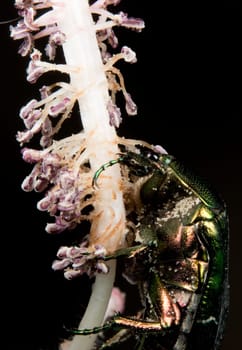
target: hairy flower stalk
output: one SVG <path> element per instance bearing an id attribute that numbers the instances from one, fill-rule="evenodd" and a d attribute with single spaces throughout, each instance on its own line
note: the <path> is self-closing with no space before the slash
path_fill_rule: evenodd
<path id="1" fill-rule="evenodd" d="M 37 150 L 25 147 L 22 150 L 23 160 L 35 164 L 31 173 L 21 185 L 25 191 L 45 192 L 44 198 L 39 201 L 37 206 L 39 210 L 46 211 L 54 218 L 54 222 L 48 223 L 45 230 L 50 233 L 59 233 L 67 229 L 73 229 L 85 219 L 91 223 L 89 235 L 83 238 L 79 246 L 61 247 L 57 254 L 58 259 L 53 264 L 54 269 L 64 269 L 65 277 L 69 279 L 86 273 L 91 276 L 96 275 L 96 279 L 89 305 L 80 326 L 82 328 L 91 328 L 102 324 L 111 292 L 115 274 L 115 262 L 103 263 L 101 259 L 105 256 L 124 246 L 127 229 L 126 211 L 123 198 L 123 186 L 119 164 L 110 167 L 100 176 L 98 189 L 92 186 L 92 180 L 95 173 L 102 165 L 117 157 L 119 152 L 118 143 L 122 143 L 117 136 L 115 128 L 119 127 L 121 120 L 121 112 L 116 103 L 116 94 L 121 91 L 126 102 L 126 112 L 130 115 L 136 114 L 137 109 L 125 87 L 123 76 L 115 64 L 120 59 L 133 63 L 136 59 L 134 52 L 125 45 L 119 53 L 111 55 L 108 51 L 110 47 L 115 48 L 119 45 L 113 29 L 116 26 L 122 26 L 140 31 L 144 25 L 142 20 L 128 17 L 122 12 L 114 14 L 108 10 L 108 6 L 117 4 L 119 0 L 97 0 L 89 4 L 88 0 L 16 0 L 15 5 L 22 18 L 16 26 L 11 28 L 11 36 L 15 39 L 23 39 L 19 52 L 23 56 L 30 55 L 30 61 L 27 71 L 27 80 L 31 83 L 35 83 L 39 77 L 50 71 L 55 71 L 69 75 L 69 82 L 60 81 L 40 89 L 40 100 L 33 99 L 19 112 L 25 126 L 25 130 L 17 133 L 17 140 L 23 145 L 30 142 L 37 134 L 41 134 L 40 141 L 41 149 Z M 75 103 L 79 105 L 83 130 L 58 141 L 55 137 L 67 118 L 70 118 Z M 96 336 L 76 336 L 70 346 L 71 350 L 92 349 Z M 66 64 L 54 64 L 58 46 L 62 47 Z M 44 52 L 40 52 L 37 47 L 37 40 L 46 37 L 48 41 Z"/>

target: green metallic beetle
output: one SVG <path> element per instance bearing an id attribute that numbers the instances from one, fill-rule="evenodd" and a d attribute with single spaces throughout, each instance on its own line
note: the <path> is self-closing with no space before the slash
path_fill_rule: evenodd
<path id="1" fill-rule="evenodd" d="M 136 226 L 136 243 L 131 247 L 117 251 L 113 256 L 106 257 L 106 260 L 116 258 L 126 266 L 124 274 L 128 280 L 139 287 L 142 309 L 136 317 L 116 315 L 101 327 L 74 331 L 79 334 L 89 334 L 117 330 L 117 333 L 111 333 L 112 339 L 104 342 L 99 349 L 113 348 L 122 349 L 127 348 L 126 338 L 133 335 L 133 342 L 128 348 L 143 350 L 218 350 L 223 336 L 228 311 L 229 299 L 228 268 L 228 221 L 224 203 L 205 182 L 186 169 L 181 163 L 172 156 L 163 154 L 140 147 L 139 153 L 129 151 L 123 152 L 118 159 L 103 165 L 96 173 L 93 179 L 95 183 L 102 172 L 108 167 L 118 163 L 127 168 L 130 176 L 131 182 L 143 179 L 139 192 L 142 205 L 138 214 L 131 217 Z M 124 342 L 120 341 L 125 338 Z"/>

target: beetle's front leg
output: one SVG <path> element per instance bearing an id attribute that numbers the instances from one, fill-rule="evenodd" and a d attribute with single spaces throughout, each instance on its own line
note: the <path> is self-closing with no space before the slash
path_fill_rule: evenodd
<path id="1" fill-rule="evenodd" d="M 110 320 L 106 322 L 103 326 L 91 328 L 92 329 L 70 329 L 72 330 L 66 329 L 67 333 L 68 332 L 79 335 L 88 335 L 100 333 L 106 331 L 110 329 L 125 329 L 123 328 L 133 329 L 138 332 L 143 333 L 154 333 L 161 332 L 162 329 L 163 331 L 163 326 L 159 323 L 161 322 L 156 322 L 141 320 L 129 317 L 125 317 L 117 315 L 118 316 L 115 316 Z"/>
<path id="2" fill-rule="evenodd" d="M 120 257 L 126 257 L 131 258 L 143 251 L 149 247 L 149 245 L 145 244 L 140 244 L 134 246 L 123 248 L 116 250 L 114 253 L 103 257 L 103 260 L 106 261 L 119 258 Z"/>

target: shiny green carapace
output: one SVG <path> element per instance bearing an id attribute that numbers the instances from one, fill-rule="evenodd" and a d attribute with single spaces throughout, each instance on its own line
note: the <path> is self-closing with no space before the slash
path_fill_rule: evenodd
<path id="1" fill-rule="evenodd" d="M 223 335 L 228 311 L 229 297 L 228 272 L 228 222 L 224 203 L 209 185 L 195 175 L 182 164 L 170 155 L 157 153 L 140 147 L 137 152 L 125 151 L 117 160 L 113 160 L 101 167 L 95 175 L 94 182 L 106 168 L 118 162 L 128 173 L 129 181 L 134 184 L 139 183 L 139 208 L 130 213 L 130 219 L 136 227 L 133 242 L 128 248 L 118 251 L 107 259 L 117 258 L 125 266 L 124 275 L 129 282 L 136 284 L 140 292 L 141 308 L 136 315 L 117 315 L 110 320 L 102 327 L 86 330 L 76 331 L 81 334 L 99 333 L 112 330 L 110 339 L 105 340 L 99 349 L 113 348 L 118 349 L 158 350 L 215 350 L 219 349 Z"/>

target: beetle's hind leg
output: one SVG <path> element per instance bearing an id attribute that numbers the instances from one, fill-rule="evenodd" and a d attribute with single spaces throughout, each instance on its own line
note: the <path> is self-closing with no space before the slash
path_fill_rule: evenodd
<path id="1" fill-rule="evenodd" d="M 135 334 L 143 333 L 143 335 L 139 337 L 138 343 L 136 345 L 135 350 L 142 350 L 146 336 L 146 334 L 153 333 L 160 333 L 163 328 L 159 322 L 151 322 L 142 320 L 135 318 L 124 317 L 117 315 L 107 322 L 102 326 L 89 329 L 65 329 L 69 334 L 76 335 L 89 335 L 93 334 L 102 333 L 112 329 L 118 331 L 111 338 L 105 339 L 103 344 L 97 348 L 100 350 L 105 350 L 112 349 L 114 346 L 127 341 Z"/>
<path id="2" fill-rule="evenodd" d="M 116 315 L 102 326 L 96 327 L 89 329 L 71 329 L 73 330 L 66 329 L 67 332 L 78 335 L 88 335 L 100 333 L 111 329 L 129 329 L 134 330 L 138 333 L 154 333 L 161 332 L 163 329 L 162 325 L 158 322 L 147 321 L 141 320 L 137 318 L 127 317 Z"/>
<path id="3" fill-rule="evenodd" d="M 69 329 L 65 327 L 64 327 L 66 332 L 73 335 L 88 335 L 97 334 L 103 332 L 112 328 L 114 324 L 112 320 L 108 321 L 104 324 L 104 325 L 88 329 L 84 328 L 85 329 Z"/>

